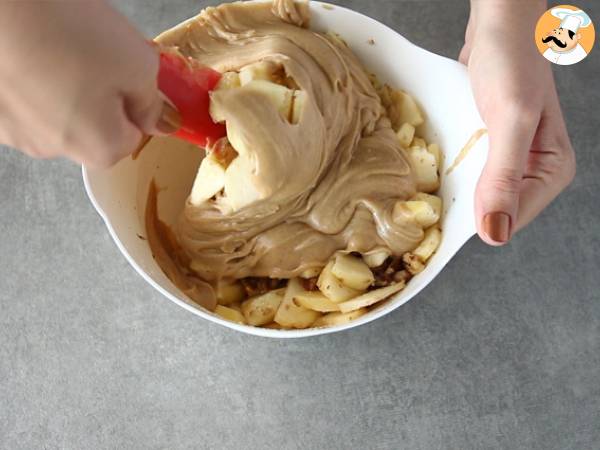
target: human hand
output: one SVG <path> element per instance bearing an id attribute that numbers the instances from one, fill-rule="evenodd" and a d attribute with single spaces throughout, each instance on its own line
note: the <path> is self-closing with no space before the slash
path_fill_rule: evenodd
<path id="1" fill-rule="evenodd" d="M 478 184 L 475 201 L 475 208 L 478 233 L 486 243 L 496 246 L 506 244 L 513 235 L 528 224 L 570 184 L 575 174 L 575 157 L 562 114 L 550 64 L 538 54 L 532 35 L 536 22 L 546 8 L 546 1 L 494 0 L 472 0 L 472 9 L 464 47 L 459 58 L 468 68 L 476 103 L 489 132 L 490 148 L 487 162 Z M 517 8 L 520 14 L 513 14 Z"/>
<path id="2" fill-rule="evenodd" d="M 0 67 L 0 142 L 19 149 L 32 156 L 42 158 L 65 156 L 77 162 L 96 167 L 108 167 L 135 150 L 145 134 L 167 134 L 176 131 L 180 120 L 175 109 L 166 102 L 156 86 L 159 62 L 158 52 L 119 14 L 102 0 L 65 2 L 52 1 L 0 2 L 0 28 L 3 32 L 0 47 L 3 63 Z"/>

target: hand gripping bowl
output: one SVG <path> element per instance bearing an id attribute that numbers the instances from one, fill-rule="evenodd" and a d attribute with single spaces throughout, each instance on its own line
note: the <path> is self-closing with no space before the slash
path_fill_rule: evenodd
<path id="1" fill-rule="evenodd" d="M 458 251 L 475 233 L 473 202 L 475 187 L 487 155 L 487 139 L 480 139 L 457 169 L 443 176 L 440 194 L 444 199 L 443 238 L 439 249 L 429 262 L 426 270 L 414 278 L 403 291 L 381 306 L 353 322 L 338 327 L 287 331 L 250 327 L 229 322 L 195 304 L 173 285 L 154 260 L 145 237 L 144 214 L 150 181 L 154 177 L 159 187 L 166 187 L 159 196 L 159 215 L 168 223 L 173 223 L 183 207 L 204 153 L 196 147 L 172 138 L 153 138 L 136 161 L 128 157 L 109 170 L 82 169 L 87 192 L 93 204 L 104 220 L 112 237 L 129 262 L 145 280 L 166 297 L 187 310 L 207 320 L 244 333 L 273 338 L 298 338 L 337 332 L 370 322 L 389 313 L 410 300 L 428 285 Z M 377 74 L 381 81 L 402 89 L 413 95 L 419 102 L 427 115 L 425 133 L 427 140 L 439 143 L 445 154 L 444 171 L 453 162 L 472 135 L 484 126 L 475 106 L 465 67 L 457 62 L 431 53 L 412 44 L 393 30 L 370 18 L 351 10 L 314 1 L 310 5 L 312 15 L 311 28 L 318 31 L 334 31 L 342 36 L 368 69 Z"/>

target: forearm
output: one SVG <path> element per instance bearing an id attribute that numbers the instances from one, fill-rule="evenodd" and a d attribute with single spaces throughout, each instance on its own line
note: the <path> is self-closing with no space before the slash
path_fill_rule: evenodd
<path id="1" fill-rule="evenodd" d="M 492 19 L 495 17 L 502 19 L 509 17 L 514 19 L 522 15 L 527 15 L 530 13 L 544 12 L 547 8 L 547 0 L 471 0 L 471 12 L 482 17 L 488 17 Z"/>
<path id="2" fill-rule="evenodd" d="M 113 9 L 108 2 L 101 0 L 77 1 L 0 1 L 0 27 L 2 34 L 0 41 L 0 53 L 13 64 L 5 64 L 4 71 L 19 71 L 47 64 L 51 66 L 67 64 L 77 55 L 88 60 L 90 64 L 103 58 L 109 58 L 113 55 L 122 54 L 123 60 L 137 55 L 125 54 L 128 48 L 118 45 L 107 45 L 111 42 L 118 43 L 143 43 L 144 39 L 125 18 Z M 79 70 L 79 67 L 68 67 L 63 69 Z M 86 62 L 80 59 L 78 63 Z"/>
<path id="3" fill-rule="evenodd" d="M 493 33 L 520 32 L 532 33 L 531 27 L 534 27 L 539 18 L 547 9 L 547 0 L 471 0 L 471 22 L 480 30 L 486 30 Z"/>
<path id="4" fill-rule="evenodd" d="M 100 167 L 109 166 L 135 149 L 144 133 L 151 134 L 159 131 L 155 125 L 162 113 L 164 102 L 159 93 L 156 83 L 159 63 L 158 53 L 148 43 L 142 34 L 104 0 L 0 1 L 0 27 L 2 34 L 0 50 L 4 62 L 0 68 L 0 141 L 22 150 L 31 156 L 43 157 L 67 156 L 76 161 Z"/>

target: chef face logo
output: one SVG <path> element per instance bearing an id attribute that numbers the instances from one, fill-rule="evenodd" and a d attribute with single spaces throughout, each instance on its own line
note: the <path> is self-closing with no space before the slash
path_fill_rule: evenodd
<path id="1" fill-rule="evenodd" d="M 582 10 L 576 7 L 568 5 L 562 5 L 550 9 L 539 19 L 536 29 L 535 38 L 538 49 L 543 56 L 553 63 L 561 65 L 569 65 L 577 63 L 585 59 L 592 49 L 594 44 L 595 34 L 594 26 L 589 16 Z"/>
<path id="2" fill-rule="evenodd" d="M 577 43 L 581 38 L 581 34 L 576 34 L 571 30 L 566 30 L 562 28 L 558 28 L 553 30 L 544 38 L 542 40 L 543 43 L 547 44 L 547 46 L 555 52 L 568 52 L 576 47 Z"/>

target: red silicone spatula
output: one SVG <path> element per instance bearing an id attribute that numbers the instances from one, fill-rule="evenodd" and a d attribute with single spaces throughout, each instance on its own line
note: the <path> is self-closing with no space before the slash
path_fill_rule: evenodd
<path id="1" fill-rule="evenodd" d="M 210 91 L 214 90 L 221 77 L 220 73 L 202 65 L 191 59 L 174 52 L 162 51 L 160 57 L 160 66 L 158 78 L 159 89 L 168 97 L 180 113 L 182 121 L 181 129 L 175 135 L 180 138 L 202 147 L 207 147 L 226 135 L 226 129 L 224 125 L 215 123 L 212 119 L 209 112 L 210 102 Z"/>

